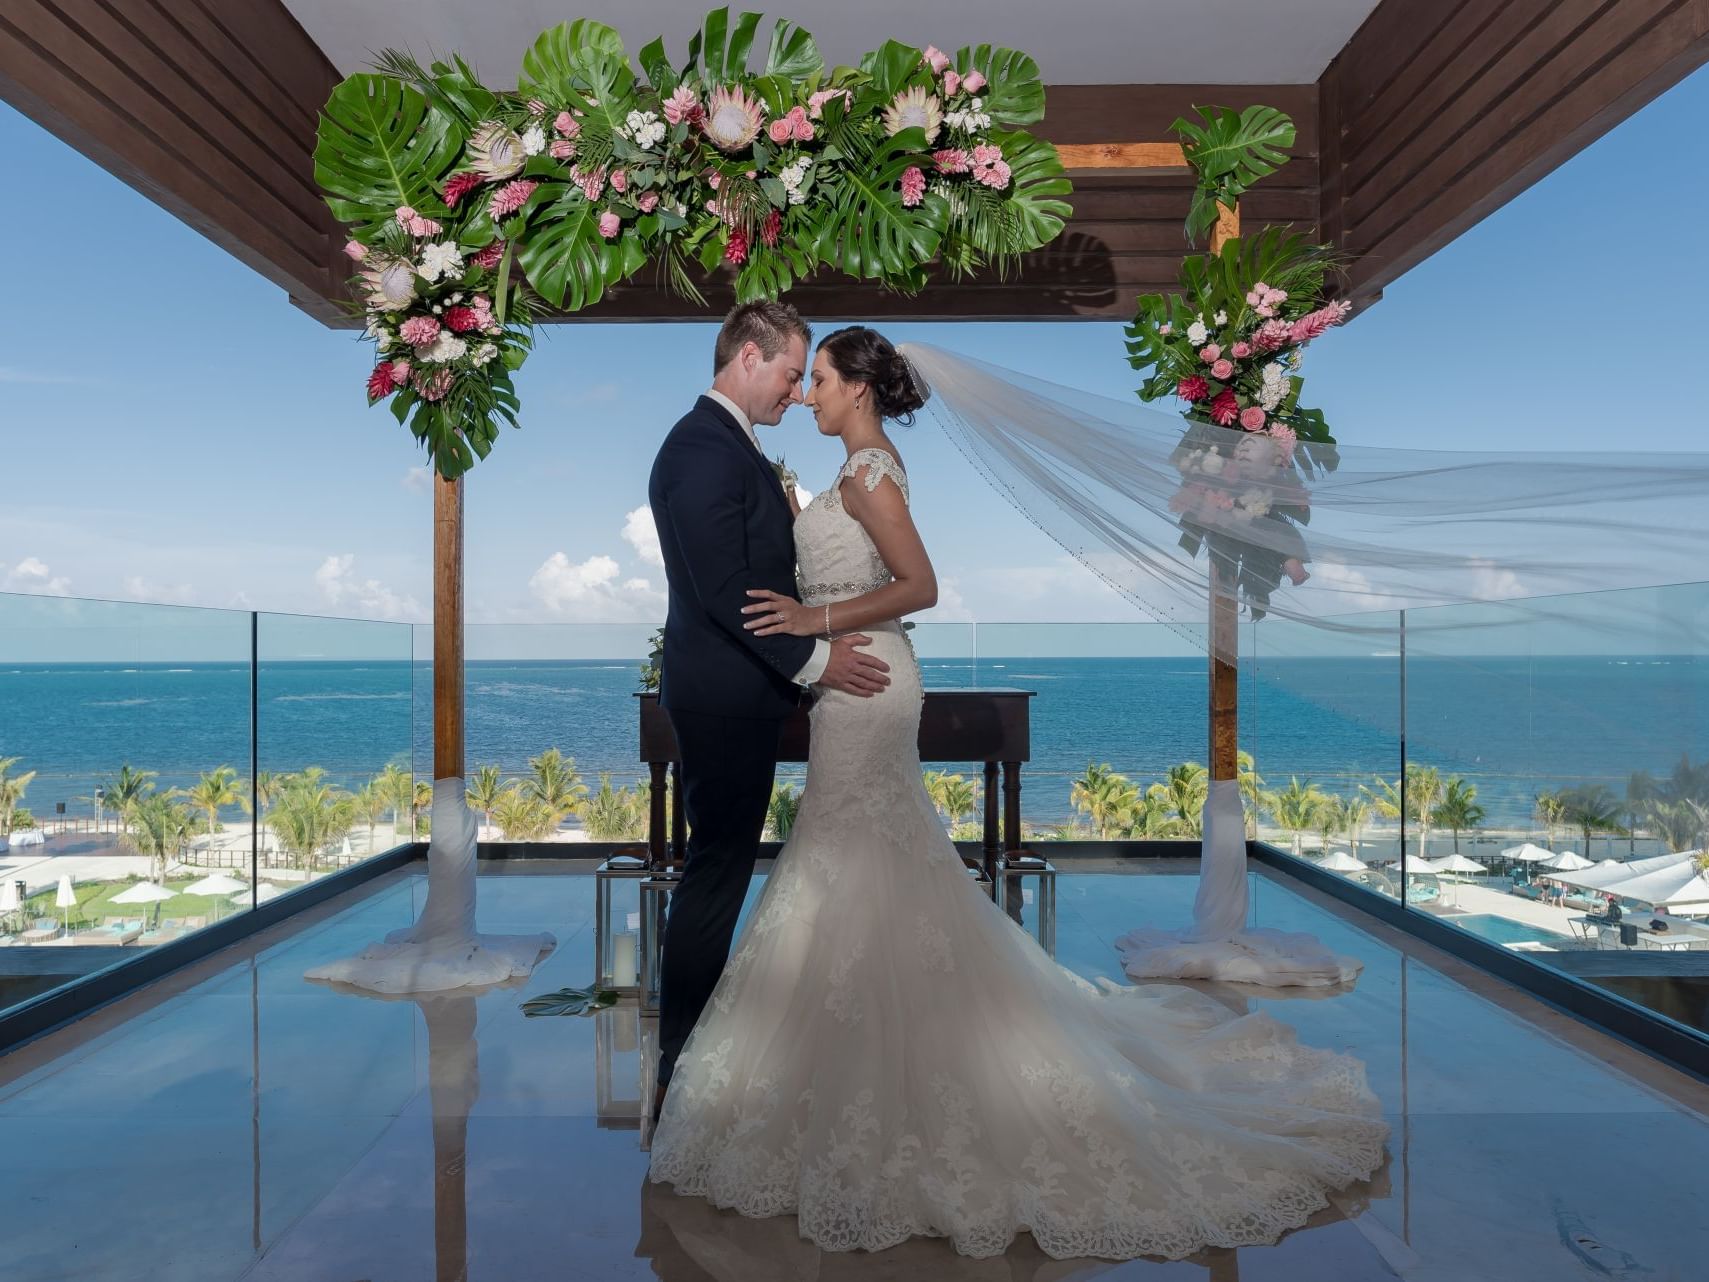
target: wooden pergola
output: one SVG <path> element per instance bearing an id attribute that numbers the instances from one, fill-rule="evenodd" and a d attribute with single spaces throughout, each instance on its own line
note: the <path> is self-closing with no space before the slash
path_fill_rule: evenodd
<path id="1" fill-rule="evenodd" d="M 1193 105 L 1275 105 L 1298 124 L 1295 159 L 1241 202 L 1246 230 L 1285 222 L 1312 229 L 1351 256 L 1350 295 L 1359 308 L 1379 300 L 1385 287 L 1709 59 L 1709 0 L 1247 0 L 1235 27 L 1221 9 L 1127 0 L 1058 0 L 1002 12 L 973 0 L 943 0 L 929 8 L 800 0 L 772 11 L 814 32 L 829 62 L 849 61 L 889 37 L 947 44 L 968 36 L 1027 50 L 1045 71 L 1048 115 L 1035 132 L 1059 146 L 1076 185 L 1067 232 L 1010 277 L 936 283 L 918 298 L 896 297 L 835 276 L 798 284 L 789 297 L 808 316 L 927 320 L 1130 320 L 1138 294 L 1172 287 L 1186 248 L 1180 234 L 1191 183 L 1176 149 L 1156 143 Z M 330 326 L 354 325 L 342 306 L 349 264 L 340 251 L 345 238 L 315 187 L 311 158 L 318 110 L 337 81 L 386 45 L 467 56 L 495 83 L 544 25 L 581 15 L 618 26 L 634 50 L 656 34 L 685 40 L 712 2 L 593 0 L 558 8 L 510 0 L 471 6 L 456 0 L 121 0 L 9 0 L 0 14 L 0 96 L 282 287 L 294 304 Z M 461 487 L 440 481 L 435 498 L 436 777 L 462 774 Z M 573 321 L 708 321 L 731 304 L 730 289 L 714 284 L 703 310 L 649 282 L 618 285 Z M 1212 736 L 1212 777 L 1233 777 L 1234 744 Z M 1214 727 L 1220 698 L 1232 708 L 1234 670 L 1212 671 Z"/>

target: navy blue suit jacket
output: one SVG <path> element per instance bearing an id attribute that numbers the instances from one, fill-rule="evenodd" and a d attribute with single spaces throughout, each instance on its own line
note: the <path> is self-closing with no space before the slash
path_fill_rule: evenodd
<path id="1" fill-rule="evenodd" d="M 705 395 L 670 431 L 658 452 L 649 479 L 649 501 L 659 536 L 668 585 L 668 612 L 661 668 L 660 702 L 665 708 L 737 717 L 784 718 L 801 700 L 802 690 L 792 679 L 813 655 L 813 639 L 787 635 L 757 636 L 743 628 L 748 588 L 766 588 L 794 597 L 796 584 L 792 513 L 774 470 L 725 408 Z"/>

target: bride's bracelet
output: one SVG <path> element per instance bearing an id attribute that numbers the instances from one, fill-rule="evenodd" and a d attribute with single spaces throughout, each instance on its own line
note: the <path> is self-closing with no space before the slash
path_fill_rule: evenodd
<path id="1" fill-rule="evenodd" d="M 830 611 L 831 607 L 829 602 L 824 606 L 825 629 L 825 633 L 827 641 L 832 640 L 832 632 Z"/>

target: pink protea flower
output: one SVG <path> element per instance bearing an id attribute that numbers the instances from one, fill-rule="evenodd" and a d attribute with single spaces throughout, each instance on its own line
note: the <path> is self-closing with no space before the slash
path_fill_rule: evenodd
<path id="1" fill-rule="evenodd" d="M 946 69 L 943 73 L 943 91 L 946 99 L 954 96 L 960 90 L 962 81 L 961 76 L 953 69 Z"/>
<path id="2" fill-rule="evenodd" d="M 567 110 L 559 113 L 554 122 L 554 127 L 560 135 L 567 139 L 575 139 L 581 131 L 581 125 L 578 119 Z"/>
<path id="3" fill-rule="evenodd" d="M 494 219 L 505 217 L 516 212 L 526 203 L 538 186 L 535 180 L 519 179 L 507 183 L 495 191 L 489 202 L 489 212 Z"/>
<path id="4" fill-rule="evenodd" d="M 782 224 L 782 217 L 778 210 L 774 209 L 769 212 L 765 221 L 760 228 L 759 236 L 762 243 L 769 248 L 775 247 L 778 241 Z"/>
<path id="5" fill-rule="evenodd" d="M 1261 351 L 1277 351 L 1293 342 L 1291 326 L 1287 323 L 1278 319 L 1266 320 L 1253 336 L 1254 345 Z"/>
<path id="6" fill-rule="evenodd" d="M 909 128 L 922 128 L 927 146 L 937 141 L 942 125 L 942 114 L 940 100 L 921 86 L 915 85 L 899 92 L 881 115 L 887 136 L 894 137 Z"/>
<path id="7" fill-rule="evenodd" d="M 372 372 L 367 381 L 367 396 L 370 403 L 390 394 L 396 390 L 397 382 L 392 363 L 381 363 Z"/>
<path id="8" fill-rule="evenodd" d="M 621 229 L 621 220 L 615 212 L 607 210 L 600 215 L 598 222 L 598 230 L 603 238 L 612 239 L 618 235 Z"/>
<path id="9" fill-rule="evenodd" d="M 621 195 L 627 191 L 628 181 L 626 170 L 617 168 L 611 175 L 609 181 L 611 189 Z"/>
<path id="10" fill-rule="evenodd" d="M 359 242 L 353 239 L 346 242 L 344 249 L 345 255 L 355 261 L 361 261 L 367 256 L 367 249 Z"/>
<path id="11" fill-rule="evenodd" d="M 439 320 L 431 316 L 420 315 L 411 317 L 405 320 L 400 327 L 399 333 L 404 342 L 415 347 L 430 345 L 437 336 L 441 328 Z"/>
<path id="12" fill-rule="evenodd" d="M 1210 414 L 1213 422 L 1220 426 L 1228 427 L 1235 423 L 1239 413 L 1239 407 L 1237 398 L 1232 390 L 1225 389 L 1211 401 Z"/>
<path id="13" fill-rule="evenodd" d="M 458 305 L 447 308 L 443 316 L 444 326 L 454 333 L 466 333 L 484 326 L 483 314 L 470 306 Z"/>
<path id="14" fill-rule="evenodd" d="M 1210 389 L 1209 382 L 1203 376 L 1193 375 L 1179 380 L 1177 386 L 1176 393 L 1179 398 L 1188 402 L 1194 402 L 1202 400 L 1208 397 Z"/>
<path id="15" fill-rule="evenodd" d="M 834 99 L 842 98 L 845 110 L 852 101 L 852 96 L 847 89 L 829 89 L 816 92 L 809 96 L 808 113 L 812 119 L 820 119 L 825 105 Z"/>
<path id="16" fill-rule="evenodd" d="M 1232 356 L 1237 359 L 1245 359 L 1251 356 L 1253 350 L 1251 345 L 1244 341 L 1239 341 L 1234 343 L 1231 349 Z"/>
<path id="17" fill-rule="evenodd" d="M 1242 428 L 1248 431 L 1258 431 L 1264 427 L 1267 417 L 1266 413 L 1260 406 L 1248 406 L 1240 412 L 1239 421 Z"/>
<path id="18" fill-rule="evenodd" d="M 1310 576 L 1303 563 L 1297 558 L 1288 558 L 1283 564 L 1283 570 L 1293 585 L 1298 586 L 1302 585 Z"/>
<path id="19" fill-rule="evenodd" d="M 970 94 L 977 94 L 985 87 L 987 80 L 980 71 L 975 70 L 968 73 L 962 80 L 962 88 Z"/>
<path id="20" fill-rule="evenodd" d="M 724 254 L 725 261 L 738 266 L 746 261 L 749 251 L 749 244 L 747 234 L 741 228 L 732 228 L 727 241 Z"/>
<path id="21" fill-rule="evenodd" d="M 659 194 L 655 191 L 647 191 L 640 194 L 636 202 L 637 207 L 643 214 L 653 212 L 659 202 Z"/>
<path id="22" fill-rule="evenodd" d="M 451 389 L 454 377 L 452 370 L 441 365 L 437 369 L 417 371 L 414 376 L 413 385 L 417 393 L 422 399 L 433 402 L 443 399 Z"/>
<path id="23" fill-rule="evenodd" d="M 1012 175 L 1010 166 L 1004 161 L 997 161 L 994 165 L 984 168 L 975 167 L 974 176 L 977 181 L 996 190 L 1002 190 L 1009 185 Z"/>
<path id="24" fill-rule="evenodd" d="M 733 153 L 747 148 L 759 133 L 764 123 L 761 103 L 751 97 L 739 86 L 719 86 L 710 96 L 706 105 L 706 116 L 701 129 L 712 144 L 725 152 Z"/>
<path id="25" fill-rule="evenodd" d="M 1225 381 L 1233 375 L 1235 368 L 1232 362 L 1226 359 L 1220 359 L 1213 362 L 1210 367 L 1212 377 L 1220 381 Z"/>
<path id="26" fill-rule="evenodd" d="M 502 259 L 505 243 L 502 239 L 496 239 L 470 257 L 469 261 L 486 270 L 490 270 L 496 267 Z"/>
<path id="27" fill-rule="evenodd" d="M 577 144 L 574 140 L 560 139 L 553 139 L 548 146 L 548 151 L 550 155 L 559 160 L 573 160 L 577 152 Z"/>
<path id="28" fill-rule="evenodd" d="M 1222 351 L 1220 345 L 1212 343 L 1201 348 L 1198 354 L 1201 361 L 1208 364 L 1217 360 L 1221 357 Z"/>
<path id="29" fill-rule="evenodd" d="M 696 97 L 686 84 L 680 84 L 671 96 L 663 104 L 662 109 L 667 122 L 674 126 L 681 123 L 698 105 Z"/>
<path id="30" fill-rule="evenodd" d="M 482 124 L 470 135 L 466 148 L 467 161 L 472 170 L 487 180 L 496 181 L 510 178 L 521 170 L 526 162 L 527 155 L 521 136 L 501 122 L 493 121 Z"/>
<path id="31" fill-rule="evenodd" d="M 410 361 L 401 359 L 392 362 L 391 367 L 394 387 L 401 387 L 407 383 L 410 377 L 412 367 Z"/>
<path id="32" fill-rule="evenodd" d="M 917 166 L 909 166 L 904 170 L 900 182 L 902 202 L 905 207 L 916 207 L 922 202 L 926 189 L 926 179 L 921 169 Z"/>
<path id="33" fill-rule="evenodd" d="M 923 55 L 923 61 L 931 66 L 934 73 L 941 74 L 949 67 L 951 61 L 948 55 L 939 50 L 934 46 L 928 45 Z"/>
<path id="34" fill-rule="evenodd" d="M 965 149 L 952 148 L 937 151 L 933 154 L 933 158 L 940 171 L 947 173 L 956 173 L 967 172 L 971 167 L 971 157 Z"/>

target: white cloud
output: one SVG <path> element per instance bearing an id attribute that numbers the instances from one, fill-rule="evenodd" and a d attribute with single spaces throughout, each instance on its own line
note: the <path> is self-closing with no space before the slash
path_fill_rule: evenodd
<path id="1" fill-rule="evenodd" d="M 40 559 L 32 556 L 25 558 L 9 570 L 0 563 L 0 590 L 41 595 L 65 596 L 70 594 L 70 581 L 68 577 L 54 575 Z"/>
<path id="2" fill-rule="evenodd" d="M 643 505 L 627 513 L 621 535 L 631 546 L 641 560 L 651 565 L 662 568 L 664 564 L 657 529 L 649 506 Z"/>
<path id="3" fill-rule="evenodd" d="M 0 366 L 0 383 L 15 384 L 70 384 L 85 381 L 73 376 L 34 371 L 10 366 Z"/>
<path id="4" fill-rule="evenodd" d="M 178 604 L 185 605 L 198 604 L 198 593 L 188 584 L 171 585 L 156 583 L 138 575 L 129 575 L 123 580 L 122 599 L 159 604 Z"/>
<path id="5" fill-rule="evenodd" d="M 432 470 L 428 465 L 408 468 L 400 479 L 400 487 L 407 492 L 415 494 L 429 494 L 432 489 Z"/>
<path id="6" fill-rule="evenodd" d="M 571 561 L 565 553 L 557 552 L 548 557 L 528 580 L 535 601 L 555 615 L 572 617 L 576 622 L 652 622 L 663 616 L 666 598 L 646 578 L 632 577 L 619 582 L 620 568 L 611 556 L 594 555 L 579 563 Z"/>
<path id="7" fill-rule="evenodd" d="M 916 617 L 918 621 L 924 623 L 961 623 L 975 621 L 975 616 L 963 596 L 957 579 L 953 577 L 940 577 L 938 581 L 938 600 L 935 606 Z"/>
<path id="8" fill-rule="evenodd" d="M 328 555 L 314 575 L 314 582 L 322 598 L 329 607 L 365 618 L 414 621 L 422 619 L 426 613 L 413 596 L 397 592 L 373 578 L 359 579 L 354 572 L 355 554 Z"/>

